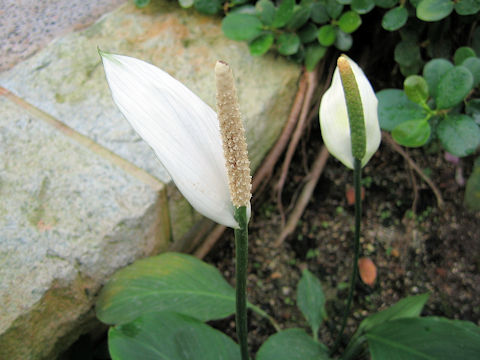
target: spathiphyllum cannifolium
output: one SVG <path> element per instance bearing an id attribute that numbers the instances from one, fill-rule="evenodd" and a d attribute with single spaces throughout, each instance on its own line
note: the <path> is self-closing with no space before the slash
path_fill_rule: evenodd
<path id="1" fill-rule="evenodd" d="M 182 194 L 198 212 L 218 223 L 236 229 L 238 224 L 234 217 L 234 204 L 231 197 L 220 128 L 216 113 L 198 97 L 181 83 L 159 68 L 140 60 L 130 57 L 111 54 L 100 51 L 107 79 L 114 101 L 127 120 L 148 145 L 152 147 L 161 162 Z M 250 193 L 244 196 L 243 205 L 250 209 Z"/>
<path id="2" fill-rule="evenodd" d="M 331 86 L 325 93 L 320 103 L 320 122 L 323 140 L 330 153 L 350 169 L 354 169 L 354 158 L 360 159 L 362 167 L 366 164 L 377 150 L 381 140 L 381 134 L 378 120 L 377 107 L 378 101 L 371 85 L 363 72 L 357 64 L 345 55 L 341 55 L 338 59 Z"/>

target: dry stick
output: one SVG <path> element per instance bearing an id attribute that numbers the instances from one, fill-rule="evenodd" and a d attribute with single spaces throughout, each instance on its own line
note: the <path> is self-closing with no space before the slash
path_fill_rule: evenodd
<path id="1" fill-rule="evenodd" d="M 309 180 L 305 185 L 299 198 L 286 224 L 277 240 L 275 241 L 274 246 L 277 247 L 281 245 L 288 235 L 290 235 L 295 229 L 306 207 L 312 196 L 314 190 L 322 173 L 329 156 L 328 150 L 325 145 L 323 145 L 313 164 L 311 171 L 307 176 Z"/>
<path id="2" fill-rule="evenodd" d="M 429 177 L 425 174 L 409 155 L 401 148 L 401 146 L 396 143 L 388 133 L 382 131 L 382 136 L 383 140 L 393 149 L 399 153 L 417 173 L 429 186 L 433 191 L 437 201 L 438 206 L 440 209 L 444 207 L 444 201 L 441 194 L 439 190 Z"/>

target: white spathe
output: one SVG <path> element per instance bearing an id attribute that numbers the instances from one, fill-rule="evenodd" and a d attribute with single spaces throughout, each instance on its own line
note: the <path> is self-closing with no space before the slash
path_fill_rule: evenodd
<path id="1" fill-rule="evenodd" d="M 146 62 L 130 57 L 99 52 L 102 58 L 106 76 L 114 101 L 127 120 L 147 144 L 151 146 L 181 193 L 198 212 L 218 223 L 236 229 L 238 224 L 234 217 L 234 208 L 231 201 L 219 126 L 216 113 L 197 96 L 181 83 L 162 70 Z"/>
<path id="2" fill-rule="evenodd" d="M 348 115 L 345 97 L 340 74 L 338 67 L 335 70 L 331 86 L 325 93 L 321 101 L 319 115 L 322 135 L 324 142 L 330 153 L 343 163 L 348 168 L 353 169 L 354 158 L 352 154 L 350 130 Z M 344 55 L 343 56 L 347 59 L 353 71 L 359 91 L 362 103 L 366 133 L 366 151 L 364 157 L 360 160 L 363 168 L 377 150 L 380 144 L 381 138 L 381 133 L 378 118 L 377 106 L 378 102 L 372 87 L 362 70 L 356 63 Z"/>

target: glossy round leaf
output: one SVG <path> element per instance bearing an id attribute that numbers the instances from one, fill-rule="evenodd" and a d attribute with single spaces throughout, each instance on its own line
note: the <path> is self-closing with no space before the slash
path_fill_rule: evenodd
<path id="1" fill-rule="evenodd" d="M 334 44 L 336 37 L 336 31 L 333 25 L 323 25 L 318 31 L 317 37 L 320 44 L 327 47 L 333 44 Z"/>
<path id="2" fill-rule="evenodd" d="M 375 5 L 381 8 L 388 9 L 389 9 L 395 6 L 399 1 L 400 0 L 374 0 Z"/>
<path id="3" fill-rule="evenodd" d="M 320 3 L 315 3 L 311 5 L 311 18 L 314 22 L 318 24 L 322 24 L 327 23 L 330 19 L 326 6 Z"/>
<path id="4" fill-rule="evenodd" d="M 168 312 L 145 314 L 132 322 L 110 328 L 108 336 L 109 350 L 112 359 L 119 360 L 161 360 L 178 359 L 201 360 L 209 359 L 214 360 L 230 359 L 235 360 L 240 360 L 240 351 L 238 345 L 230 338 L 221 332 L 199 321 L 184 315 Z"/>
<path id="5" fill-rule="evenodd" d="M 283 0 L 278 7 L 275 13 L 273 21 L 271 25 L 275 28 L 279 28 L 284 26 L 292 19 L 295 4 L 295 0 Z"/>
<path id="6" fill-rule="evenodd" d="M 455 3 L 455 11 L 460 15 L 471 15 L 475 14 L 480 11 L 480 1 L 478 0 L 459 0 L 459 1 Z"/>
<path id="7" fill-rule="evenodd" d="M 287 27 L 294 30 L 299 28 L 303 26 L 308 20 L 310 16 L 311 11 L 309 7 L 305 7 L 297 6 L 294 9 L 293 15 L 290 21 L 288 22 Z"/>
<path id="8" fill-rule="evenodd" d="M 259 56 L 264 54 L 270 49 L 273 44 L 274 40 L 274 35 L 271 33 L 267 33 L 261 35 L 252 41 L 249 45 L 249 49 L 251 54 L 255 56 Z"/>
<path id="9" fill-rule="evenodd" d="M 395 7 L 384 14 L 382 21 L 382 27 L 386 30 L 390 31 L 394 31 L 399 29 L 404 26 L 408 19 L 408 10 L 404 7 Z"/>
<path id="10" fill-rule="evenodd" d="M 470 57 L 465 60 L 461 65 L 465 67 L 472 73 L 473 77 L 473 87 L 479 86 L 480 82 L 480 58 L 476 57 Z"/>
<path id="11" fill-rule="evenodd" d="M 222 8 L 222 1 L 220 0 L 194 0 L 194 5 L 195 9 L 201 13 L 209 15 L 213 15 L 218 13 Z"/>
<path id="12" fill-rule="evenodd" d="M 342 51 L 347 51 L 352 47 L 353 43 L 353 39 L 351 35 L 349 34 L 344 33 L 341 29 L 337 29 L 335 42 L 334 44 L 336 48 Z"/>
<path id="13" fill-rule="evenodd" d="M 326 8 L 327 12 L 332 19 L 336 19 L 339 17 L 343 10 L 344 5 L 343 5 L 339 3 L 335 0 L 326 0 Z"/>
<path id="14" fill-rule="evenodd" d="M 416 103 L 421 104 L 425 103 L 429 95 L 429 91 L 427 83 L 423 77 L 416 75 L 411 75 L 406 78 L 404 82 L 404 91 L 408 98 L 412 101 Z"/>
<path id="15" fill-rule="evenodd" d="M 352 0 L 351 5 L 351 9 L 360 14 L 365 14 L 371 11 L 375 6 L 374 0 Z"/>
<path id="16" fill-rule="evenodd" d="M 313 41 L 316 40 L 317 36 L 318 29 L 316 25 L 314 23 L 310 22 L 305 25 L 305 26 L 301 28 L 299 32 L 297 33 L 302 43 L 308 43 Z"/>
<path id="17" fill-rule="evenodd" d="M 446 72 L 445 74 L 440 80 L 437 86 L 437 93 L 435 98 L 437 109 L 446 109 L 451 108 L 461 103 L 471 90 L 473 86 L 473 75 L 465 66 L 456 66 Z"/>
<path id="18" fill-rule="evenodd" d="M 424 21 L 437 21 L 442 19 L 448 16 L 453 10 L 454 6 L 454 2 L 450 0 L 422 0 L 419 4 L 416 10 L 416 14 L 418 18 Z"/>
<path id="19" fill-rule="evenodd" d="M 421 62 L 417 62 L 409 66 L 399 65 L 401 66 L 399 66 L 401 74 L 406 77 L 413 75 L 415 75 L 419 73 L 421 68 Z"/>
<path id="20" fill-rule="evenodd" d="M 438 136 L 445 150 L 456 156 L 461 157 L 469 155 L 475 152 L 480 143 L 480 129 L 479 127 L 472 118 L 466 115 L 455 115 L 453 116 L 448 116 L 439 123 L 437 130 Z"/>
<path id="21" fill-rule="evenodd" d="M 395 61 L 401 65 L 406 66 L 412 66 L 421 61 L 420 51 L 419 47 L 416 43 L 409 41 L 402 41 L 397 44 L 394 50 L 394 57 Z"/>
<path id="22" fill-rule="evenodd" d="M 428 122 L 424 118 L 419 120 L 410 120 L 402 123 L 395 127 L 392 132 L 392 136 L 395 141 L 401 145 L 408 147 L 418 147 L 422 146 L 427 142 L 430 137 L 431 132 L 431 128 Z"/>
<path id="23" fill-rule="evenodd" d="M 362 20 L 360 16 L 354 11 L 348 11 L 344 13 L 343 13 L 338 22 L 338 24 L 341 30 L 346 33 L 351 33 L 358 29 L 362 23 Z"/>
<path id="24" fill-rule="evenodd" d="M 280 54 L 285 55 L 290 55 L 295 54 L 298 50 L 300 46 L 301 43 L 299 38 L 297 34 L 291 33 L 282 33 L 277 39 L 277 49 Z"/>
<path id="25" fill-rule="evenodd" d="M 409 100 L 403 91 L 398 89 L 385 89 L 376 94 L 379 102 L 378 105 L 378 112 L 380 125 L 383 130 L 391 131 L 400 124 L 407 121 L 417 119 L 422 119 L 426 117 L 426 112 L 423 108 Z"/>
<path id="26" fill-rule="evenodd" d="M 312 72 L 318 63 L 325 55 L 327 48 L 322 46 L 318 44 L 311 44 L 313 45 L 308 45 L 305 52 L 305 65 L 307 70 Z"/>
<path id="27" fill-rule="evenodd" d="M 225 17 L 222 21 L 222 29 L 226 37 L 233 40 L 242 41 L 248 41 L 253 39 L 259 36 L 262 32 L 262 22 L 255 16 L 247 14 L 230 14 Z"/>
<path id="28" fill-rule="evenodd" d="M 448 60 L 439 58 L 440 59 L 434 59 L 428 62 L 424 67 L 423 71 L 423 75 L 428 85 L 429 91 L 431 96 L 435 98 L 437 93 L 437 87 L 440 80 L 448 71 L 454 67 L 452 63 Z"/>
<path id="29" fill-rule="evenodd" d="M 257 12 L 255 6 L 247 4 L 245 5 L 237 6 L 230 10 L 229 14 L 246 14 L 254 16 L 257 16 Z"/>
<path id="30" fill-rule="evenodd" d="M 471 47 L 464 46 L 457 49 L 454 54 L 454 64 L 456 65 L 460 65 L 468 58 L 472 57 L 476 57 L 476 53 L 475 52 Z"/>
<path id="31" fill-rule="evenodd" d="M 267 25 L 271 25 L 273 21 L 275 15 L 276 9 L 274 3 L 270 0 L 261 0 L 256 3 L 255 8 L 256 8 L 256 12 L 263 24 Z"/>

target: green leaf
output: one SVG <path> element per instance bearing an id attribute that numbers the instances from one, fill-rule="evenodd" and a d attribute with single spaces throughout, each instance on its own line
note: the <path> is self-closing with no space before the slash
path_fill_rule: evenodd
<path id="1" fill-rule="evenodd" d="M 448 116 L 439 123 L 437 130 L 438 137 L 446 151 L 456 156 L 461 157 L 469 155 L 475 152 L 480 143 L 480 129 L 479 127 L 472 118 L 466 115 L 461 114 L 459 115 Z"/>
<path id="2" fill-rule="evenodd" d="M 389 9 L 395 6 L 399 1 L 400 0 L 374 0 L 375 5 L 381 8 Z"/>
<path id="3" fill-rule="evenodd" d="M 337 19 L 338 17 L 342 13 L 344 5 L 343 5 L 339 3 L 335 0 L 326 0 L 326 9 L 329 16 L 333 19 Z"/>
<path id="4" fill-rule="evenodd" d="M 148 4 L 149 6 L 150 0 L 135 0 L 135 6 L 138 8 L 143 8 L 147 6 Z"/>
<path id="5" fill-rule="evenodd" d="M 350 5 L 352 1 L 353 0 L 336 0 L 337 2 L 343 5 Z"/>
<path id="6" fill-rule="evenodd" d="M 344 13 L 343 13 L 338 22 L 338 24 L 341 30 L 346 33 L 351 33 L 358 29 L 362 23 L 361 17 L 356 12 L 352 11 L 348 11 Z"/>
<path id="7" fill-rule="evenodd" d="M 109 350 L 113 360 L 160 360 L 181 359 L 198 360 L 213 359 L 220 360 L 225 359 L 240 360 L 240 352 L 237 344 L 226 335 L 197 320 L 184 315 L 168 312 L 146 314 L 132 322 L 110 328 L 108 336 Z"/>
<path id="8" fill-rule="evenodd" d="M 279 28 L 284 26 L 289 22 L 293 15 L 294 6 L 295 4 L 295 0 L 283 0 L 280 4 L 274 15 L 274 19 L 271 25 L 275 28 Z"/>
<path id="9" fill-rule="evenodd" d="M 189 255 L 174 253 L 165 253 L 158 256 L 140 260 L 116 272 L 102 290 L 96 305 L 97 317 L 103 322 L 109 324 L 121 324 L 129 322 L 147 312 L 162 311 L 171 311 L 185 314 L 203 321 L 222 318 L 231 315 L 235 310 L 235 297 L 234 290 L 226 281 L 217 269 Z"/>
<path id="10" fill-rule="evenodd" d="M 217 14 L 222 8 L 222 1 L 220 0 L 194 0 L 194 5 L 195 9 L 201 13 L 211 15 Z"/>
<path id="11" fill-rule="evenodd" d="M 252 41 L 249 45 L 249 49 L 251 54 L 255 56 L 259 56 L 264 54 L 270 49 L 273 44 L 274 40 L 274 35 L 271 33 L 267 33 L 261 35 Z"/>
<path id="12" fill-rule="evenodd" d="M 418 120 L 412 120 L 404 122 L 395 127 L 392 132 L 392 136 L 395 141 L 401 145 L 408 147 L 418 147 L 422 146 L 427 142 L 430 137 L 431 131 L 431 127 L 426 119 L 422 119 Z"/>
<path id="13" fill-rule="evenodd" d="M 478 211 L 480 210 L 480 156 L 475 161 L 473 170 L 467 182 L 465 192 L 464 198 L 464 202 L 467 208 L 471 210 Z"/>
<path id="14" fill-rule="evenodd" d="M 400 6 L 392 9 L 385 13 L 382 19 L 382 27 L 386 30 L 390 31 L 394 31 L 399 29 L 405 25 L 408 19 L 408 10 L 404 7 Z"/>
<path id="15" fill-rule="evenodd" d="M 342 51 L 348 51 L 351 47 L 353 43 L 353 39 L 351 35 L 346 33 L 339 29 L 337 29 L 335 42 L 334 44 L 336 48 Z"/>
<path id="16" fill-rule="evenodd" d="M 311 18 L 314 22 L 318 24 L 322 24 L 327 23 L 330 19 L 330 17 L 325 6 L 323 4 L 319 3 L 313 3 L 311 7 Z"/>
<path id="17" fill-rule="evenodd" d="M 327 48 L 317 44 L 314 44 L 307 46 L 305 53 L 305 64 L 307 71 L 313 71 L 318 63 L 325 55 Z"/>
<path id="18" fill-rule="evenodd" d="M 416 75 L 411 75 L 406 78 L 404 82 L 404 89 L 405 93 L 410 100 L 416 103 L 421 104 L 425 103 L 428 98 L 429 94 L 428 84 L 423 77 Z"/>
<path id="19" fill-rule="evenodd" d="M 437 21 L 442 19 L 448 16 L 453 10 L 454 6 L 454 2 L 450 0 L 422 0 L 419 4 L 416 10 L 416 14 L 418 18 L 424 21 Z"/>
<path id="20" fill-rule="evenodd" d="M 310 17 L 311 9 L 308 7 L 295 6 L 292 18 L 290 20 L 287 25 L 288 28 L 294 30 L 299 28 L 306 24 L 306 23 Z"/>
<path id="21" fill-rule="evenodd" d="M 321 324 L 326 317 L 325 302 L 325 296 L 320 282 L 307 268 L 302 272 L 302 277 L 298 284 L 297 291 L 297 305 L 311 327 L 314 334 L 317 334 Z"/>
<path id="22" fill-rule="evenodd" d="M 472 57 L 465 59 L 461 65 L 465 67 L 470 71 L 473 76 L 473 83 L 472 87 L 477 87 L 480 83 L 480 58 L 476 57 Z"/>
<path id="23" fill-rule="evenodd" d="M 379 102 L 378 107 L 378 115 L 381 128 L 388 131 L 392 131 L 398 125 L 406 121 L 425 118 L 427 114 L 425 110 L 417 104 L 410 101 L 402 90 L 396 89 L 385 89 L 376 94 Z"/>
<path id="24" fill-rule="evenodd" d="M 313 41 L 317 38 L 317 34 L 318 30 L 315 24 L 310 22 L 303 27 L 302 27 L 298 33 L 298 35 L 302 43 L 308 43 Z"/>
<path id="25" fill-rule="evenodd" d="M 194 4 L 194 0 L 179 0 L 179 3 L 182 8 L 189 8 L 193 6 Z"/>
<path id="26" fill-rule="evenodd" d="M 277 49 L 280 54 L 285 55 L 291 55 L 296 53 L 299 49 L 301 42 L 300 43 L 300 39 L 297 34 L 291 33 L 282 33 L 277 39 Z"/>
<path id="27" fill-rule="evenodd" d="M 233 40 L 242 41 L 248 41 L 253 39 L 261 35 L 262 31 L 262 22 L 255 16 L 247 14 L 228 14 L 222 21 L 222 29 L 226 37 L 227 37 Z"/>
<path id="28" fill-rule="evenodd" d="M 454 67 L 450 61 L 443 59 L 433 59 L 426 64 L 423 70 L 423 75 L 428 85 L 429 91 L 431 96 L 435 98 L 437 93 L 437 87 L 440 80 L 448 71 Z"/>
<path id="29" fill-rule="evenodd" d="M 258 17 L 257 12 L 255 6 L 247 4 L 245 5 L 237 6 L 232 9 L 229 11 L 229 15 L 234 14 L 246 14 Z"/>
<path id="30" fill-rule="evenodd" d="M 471 15 L 476 14 L 479 10 L 480 12 L 480 0 L 459 0 L 459 1 L 455 3 L 455 11 L 460 15 Z"/>
<path id="31" fill-rule="evenodd" d="M 394 57 L 395 61 L 401 65 L 406 66 L 412 66 L 421 61 L 420 51 L 419 47 L 416 43 L 409 41 L 400 41 L 396 46 L 394 50 Z"/>
<path id="32" fill-rule="evenodd" d="M 375 6 L 374 0 L 352 0 L 351 5 L 350 5 L 352 9 L 353 10 L 360 14 L 365 14 L 371 11 Z"/>
<path id="33" fill-rule="evenodd" d="M 403 76 L 407 77 L 409 76 L 418 74 L 421 68 L 421 64 L 420 61 L 409 66 L 400 65 L 400 71 Z"/>
<path id="34" fill-rule="evenodd" d="M 267 25 L 271 25 L 273 22 L 275 14 L 276 9 L 275 6 L 272 1 L 268 0 L 261 0 L 257 2 L 255 6 L 258 17 L 259 17 L 263 24 Z"/>
<path id="35" fill-rule="evenodd" d="M 472 74 L 465 66 L 456 66 L 449 70 L 448 70 L 440 80 L 437 86 L 437 93 L 435 98 L 437 109 L 447 109 L 455 106 L 461 103 L 468 94 L 472 88 L 474 79 Z"/>
<path id="36" fill-rule="evenodd" d="M 318 34 L 317 37 L 320 44 L 326 47 L 330 46 L 330 45 L 334 44 L 336 37 L 336 31 L 334 26 L 330 25 L 324 25 L 318 30 Z"/>
<path id="37" fill-rule="evenodd" d="M 477 125 L 480 125 L 480 99 L 471 99 L 466 105 L 465 110 L 466 114 L 471 116 L 474 120 Z"/>
<path id="38" fill-rule="evenodd" d="M 312 339 L 304 330 L 294 328 L 279 332 L 268 338 L 266 342 L 262 345 L 257 354 L 256 360 L 328 360 L 329 358 L 326 348 Z"/>
<path id="39" fill-rule="evenodd" d="M 472 48 L 465 46 L 457 49 L 454 54 L 454 64 L 456 65 L 460 65 L 468 58 L 472 57 L 476 57 L 476 53 L 475 52 Z"/>
<path id="40" fill-rule="evenodd" d="M 477 359 L 480 352 L 480 329 L 471 322 L 434 317 L 426 317 L 422 318 L 416 318 L 400 319 L 384 323 L 370 330 L 366 335 L 372 360 L 393 359 L 392 354 L 396 360 L 414 360 L 419 359 L 450 360 L 454 359 L 471 360 Z"/>

